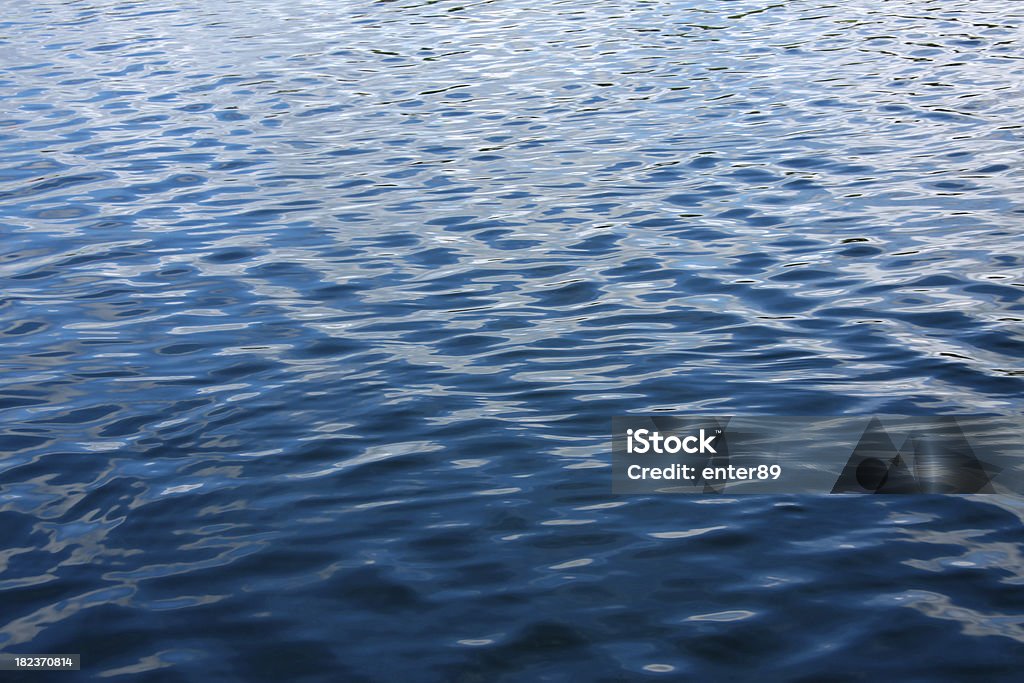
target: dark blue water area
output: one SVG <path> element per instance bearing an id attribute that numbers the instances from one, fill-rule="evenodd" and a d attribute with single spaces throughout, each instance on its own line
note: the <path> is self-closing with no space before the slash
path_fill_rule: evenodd
<path id="1" fill-rule="evenodd" d="M 258 681 L 1019 680 L 1024 658 L 1024 498 L 1009 496 L 616 496 L 611 493 L 610 417 L 676 413 L 765 415 L 1020 414 L 1024 403 L 1024 7 L 1010 1 L 597 0 L 116 2 L 7 2 L 0 27 L 0 653 L 81 653 L 81 672 L 9 674 L 12 680 Z"/>

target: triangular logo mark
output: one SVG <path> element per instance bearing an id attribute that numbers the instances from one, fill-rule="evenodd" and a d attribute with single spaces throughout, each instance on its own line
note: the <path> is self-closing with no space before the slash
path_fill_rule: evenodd
<path id="1" fill-rule="evenodd" d="M 912 493 L 920 490 L 912 473 L 879 419 L 874 416 L 867 426 L 835 485 L 831 493 Z"/>

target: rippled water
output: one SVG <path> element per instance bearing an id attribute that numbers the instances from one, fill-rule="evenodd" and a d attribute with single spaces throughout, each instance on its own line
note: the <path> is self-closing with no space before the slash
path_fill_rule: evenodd
<path id="1" fill-rule="evenodd" d="M 84 2 L 8 2 L 0 19 L 0 211 L 0 337 L 0 651 L 82 653 L 82 679 L 146 674 L 156 680 L 616 680 L 647 676 L 808 680 L 1016 680 L 1024 658 L 1024 502 L 1006 497 L 651 498 L 610 495 L 609 417 L 667 411 L 724 414 L 1019 413 L 1024 406 L 1024 172 L 1024 8 L 1012 1 L 563 1 Z"/>

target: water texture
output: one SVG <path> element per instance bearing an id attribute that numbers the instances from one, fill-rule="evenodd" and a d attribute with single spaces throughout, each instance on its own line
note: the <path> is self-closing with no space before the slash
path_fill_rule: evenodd
<path id="1" fill-rule="evenodd" d="M 1024 405 L 1024 5 L 1010 1 L 500 0 L 83 2 L 6 2 L 0 25 L 0 651 L 82 654 L 82 672 L 52 674 L 54 680 L 392 681 L 599 680 L 1017 680 L 1024 660 L 1024 502 L 1010 497 L 612 497 L 608 435 L 613 414 L 1019 414 Z"/>

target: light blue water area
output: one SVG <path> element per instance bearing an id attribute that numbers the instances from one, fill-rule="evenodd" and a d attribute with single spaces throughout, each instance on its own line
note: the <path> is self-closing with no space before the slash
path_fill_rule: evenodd
<path id="1" fill-rule="evenodd" d="M 676 412 L 761 415 L 1019 413 L 1024 406 L 1024 86 L 1024 8 L 1012 1 L 508 0 L 83 2 L 6 2 L 0 24 L 0 651 L 83 654 L 80 679 L 226 680 L 608 680 L 686 676 L 701 681 L 760 675 L 761 680 L 1017 680 L 1024 657 L 1023 505 L 1005 497 L 613 497 L 608 439 L 612 415 Z"/>

